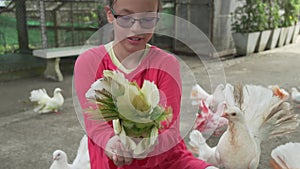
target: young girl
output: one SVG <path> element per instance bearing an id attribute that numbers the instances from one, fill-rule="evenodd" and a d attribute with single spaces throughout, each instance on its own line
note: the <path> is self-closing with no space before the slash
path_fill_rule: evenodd
<path id="1" fill-rule="evenodd" d="M 76 92 L 83 111 L 93 105 L 86 100 L 85 94 L 90 87 L 92 83 L 103 76 L 103 70 L 117 70 L 123 73 L 128 80 L 132 81 L 136 81 L 139 86 L 142 86 L 145 79 L 155 83 L 160 91 L 160 104 L 166 106 L 171 106 L 173 111 L 173 116 L 172 121 L 166 129 L 159 131 L 158 144 L 153 147 L 153 151 L 148 152 L 147 158 L 141 159 L 134 159 L 131 155 L 131 151 L 126 149 L 122 144 L 118 136 L 115 135 L 112 126 L 111 122 L 102 122 L 90 120 L 88 116 L 84 112 L 86 132 L 89 137 L 88 142 L 90 160 L 92 169 L 115 169 L 119 168 L 130 169 L 194 169 L 215 168 L 196 158 L 187 150 L 183 140 L 180 136 L 179 127 L 179 116 L 181 100 L 181 90 L 180 67 L 178 62 L 175 57 L 154 46 L 148 44 L 153 34 L 154 29 L 159 19 L 158 12 L 161 9 L 159 0 L 110 0 L 110 4 L 105 8 L 108 21 L 113 24 L 114 30 L 114 41 L 89 50 L 80 55 L 76 62 L 74 70 L 74 77 Z"/>

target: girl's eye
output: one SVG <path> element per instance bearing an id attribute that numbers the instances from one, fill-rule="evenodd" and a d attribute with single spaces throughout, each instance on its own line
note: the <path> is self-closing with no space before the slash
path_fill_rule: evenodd
<path id="1" fill-rule="evenodd" d="M 151 22 L 155 20 L 157 18 L 153 17 L 147 17 L 140 19 L 144 22 Z"/>
<path id="2" fill-rule="evenodd" d="M 130 21 L 132 17 L 128 16 L 123 16 L 119 18 L 123 20 L 126 21 Z"/>

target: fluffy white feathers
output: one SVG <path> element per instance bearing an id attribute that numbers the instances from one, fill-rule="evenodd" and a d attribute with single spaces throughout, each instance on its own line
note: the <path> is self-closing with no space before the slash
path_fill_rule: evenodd
<path id="1" fill-rule="evenodd" d="M 291 98 L 294 103 L 300 104 L 300 92 L 295 88 L 290 89 L 292 90 L 291 93 Z"/>
<path id="2" fill-rule="evenodd" d="M 272 150 L 271 155 L 271 166 L 275 169 L 299 169 L 300 167 L 300 162 L 299 164 L 300 158 L 300 153 L 299 155 L 300 149 L 300 143 L 296 143 L 290 142 L 283 145 L 281 145 Z"/>
<path id="3" fill-rule="evenodd" d="M 225 107 L 225 103 L 224 101 L 226 100 L 225 93 L 226 93 L 230 90 L 230 86 L 228 85 L 225 86 L 221 84 L 216 87 L 215 91 L 211 95 L 206 92 L 200 85 L 196 84 L 197 85 L 194 85 L 191 91 L 190 98 L 191 100 L 192 98 L 192 105 L 200 106 L 199 107 L 199 111 L 196 116 L 196 122 L 194 128 L 204 134 L 204 137 L 207 138 L 211 136 L 211 134 L 218 135 L 222 134 L 225 130 L 227 125 L 227 119 L 226 119 L 220 116 L 223 112 Z"/>
<path id="4" fill-rule="evenodd" d="M 34 102 L 38 104 L 34 109 L 35 112 L 42 113 L 57 112 L 59 107 L 60 108 L 63 105 L 64 101 L 64 99 L 61 93 L 63 91 L 59 88 L 56 88 L 53 93 L 53 97 L 49 97 L 46 90 L 44 89 L 40 89 L 31 91 L 30 96 L 29 98 L 31 102 Z"/>

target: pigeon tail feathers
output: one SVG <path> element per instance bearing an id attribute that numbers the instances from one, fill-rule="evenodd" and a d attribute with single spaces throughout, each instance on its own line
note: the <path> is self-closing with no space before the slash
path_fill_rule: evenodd
<path id="1" fill-rule="evenodd" d="M 87 135 L 84 135 L 81 140 L 80 143 L 77 153 L 77 156 L 75 158 L 73 162 L 73 166 L 78 168 L 79 169 L 89 169 L 90 167 L 90 162 L 88 148 L 88 140 Z"/>

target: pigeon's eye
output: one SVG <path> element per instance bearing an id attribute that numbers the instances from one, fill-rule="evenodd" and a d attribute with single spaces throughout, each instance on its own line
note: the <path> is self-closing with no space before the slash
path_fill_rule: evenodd
<path id="1" fill-rule="evenodd" d="M 232 116 L 236 116 L 237 114 L 236 113 L 232 113 Z"/>
<path id="2" fill-rule="evenodd" d="M 56 156 L 60 156 L 60 152 L 59 154 Z"/>

